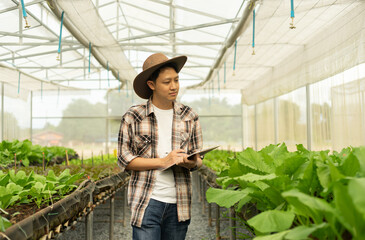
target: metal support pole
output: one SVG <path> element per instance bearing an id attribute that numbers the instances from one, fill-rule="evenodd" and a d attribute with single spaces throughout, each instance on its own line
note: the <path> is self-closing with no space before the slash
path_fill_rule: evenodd
<path id="1" fill-rule="evenodd" d="M 258 137 L 257 128 L 258 130 L 257 121 L 257 104 L 255 104 L 254 107 L 254 125 L 255 129 L 254 127 L 255 135 L 255 150 L 258 151 Z"/>
<path id="2" fill-rule="evenodd" d="M 241 117 L 240 115 L 241 121 L 241 136 L 242 150 L 246 149 L 245 148 L 244 133 L 245 135 L 244 128 L 245 123 L 244 120 L 244 106 L 245 104 L 243 98 L 243 91 L 241 88 Z"/>
<path id="3" fill-rule="evenodd" d="M 211 228 L 212 224 L 212 220 L 211 209 L 211 203 L 208 203 L 208 224 Z"/>
<path id="4" fill-rule="evenodd" d="M 86 223 L 85 221 L 86 227 L 85 225 L 86 233 L 86 240 L 93 240 L 93 210 L 89 212 L 86 217 Z M 92 195 L 90 195 L 90 203 L 93 203 Z"/>
<path id="5" fill-rule="evenodd" d="M 4 141 L 4 82 L 2 82 L 1 85 L 1 141 Z"/>
<path id="6" fill-rule="evenodd" d="M 198 188 L 197 175 L 197 171 L 193 171 L 195 172 L 192 172 L 191 177 L 192 175 L 192 183 L 193 191 L 193 195 L 194 199 L 196 197 L 198 200 L 198 196 L 195 196 L 196 191 L 197 193 Z"/>
<path id="7" fill-rule="evenodd" d="M 229 209 L 230 213 L 229 221 L 230 231 L 230 240 L 236 240 L 236 226 L 235 215 L 235 211 L 233 207 L 232 207 Z"/>
<path id="8" fill-rule="evenodd" d="M 273 100 L 274 108 L 274 143 L 277 144 L 278 144 L 278 128 L 279 130 L 278 125 L 278 103 L 277 98 L 276 96 Z"/>
<path id="9" fill-rule="evenodd" d="M 198 174 L 198 186 L 199 198 L 199 202 L 203 201 L 202 200 L 202 192 L 201 194 L 202 188 L 202 183 L 201 176 L 202 175 Z"/>
<path id="10" fill-rule="evenodd" d="M 216 204 L 214 205 L 216 205 L 216 209 L 215 213 L 216 223 L 215 222 L 216 228 L 216 240 L 220 240 L 221 239 L 220 232 L 220 206 Z"/>
<path id="11" fill-rule="evenodd" d="M 83 59 L 84 57 L 83 64 L 83 71 L 84 79 L 86 79 L 86 61 L 87 57 L 86 59 L 85 54 L 86 51 L 84 47 L 83 50 Z"/>
<path id="12" fill-rule="evenodd" d="M 115 215 L 114 217 L 115 203 L 115 195 L 113 194 L 110 198 L 110 223 L 109 228 L 110 226 L 109 231 L 109 240 L 113 240 L 114 232 L 114 223 Z"/>
<path id="13" fill-rule="evenodd" d="M 123 196 L 124 194 L 123 203 L 123 227 L 127 226 L 126 225 L 125 221 L 126 217 L 127 201 L 128 201 L 127 197 L 128 199 L 128 192 L 127 187 L 126 185 L 123 189 Z"/>
<path id="14" fill-rule="evenodd" d="M 119 0 L 117 0 L 116 5 L 117 3 L 116 10 L 116 29 L 117 27 L 116 32 L 116 40 L 119 41 L 119 27 L 120 23 L 119 18 Z"/>
<path id="15" fill-rule="evenodd" d="M 206 203 L 205 202 L 205 193 L 204 195 L 205 191 L 205 187 L 206 188 L 204 179 L 202 176 L 202 213 L 205 214 Z"/>
<path id="16" fill-rule="evenodd" d="M 311 145 L 312 139 L 311 141 L 312 136 L 311 127 L 312 129 L 311 122 L 311 109 L 310 102 L 311 104 L 310 95 L 310 85 L 307 84 L 306 87 L 306 106 L 307 124 L 307 149 L 310 150 L 311 150 Z"/>
<path id="17" fill-rule="evenodd" d="M 30 141 L 34 142 L 33 141 L 32 139 L 33 131 L 33 91 L 31 91 L 30 94 Z"/>
<path id="18" fill-rule="evenodd" d="M 107 95 L 106 99 L 107 97 L 106 112 L 106 128 L 105 143 L 106 143 L 105 146 L 105 152 L 109 152 L 108 146 L 109 142 L 109 91 L 108 90 Z"/>
<path id="19" fill-rule="evenodd" d="M 23 32 L 23 24 L 22 11 L 22 7 L 20 3 L 19 6 L 19 44 L 20 46 L 23 42 L 23 36 L 22 38 Z"/>

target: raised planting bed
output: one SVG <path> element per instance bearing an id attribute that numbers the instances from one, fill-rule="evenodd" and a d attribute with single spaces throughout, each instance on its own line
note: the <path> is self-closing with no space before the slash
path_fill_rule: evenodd
<path id="1" fill-rule="evenodd" d="M 55 235 L 65 230 L 72 223 L 79 220 L 84 216 L 90 213 L 96 205 L 98 205 L 106 200 L 116 192 L 120 188 L 125 186 L 129 179 L 128 175 L 124 173 L 119 173 L 96 182 L 92 182 L 91 180 L 87 180 L 80 185 L 78 189 L 63 199 L 51 205 L 47 206 L 34 214 L 24 219 L 10 227 L 3 233 L 0 234 L 0 240 L 5 239 L 15 239 L 19 240 L 32 239 L 50 239 Z"/>
<path id="2" fill-rule="evenodd" d="M 78 159 L 79 157 L 77 153 L 73 149 L 57 146 L 52 146 L 50 147 L 37 145 L 33 145 L 31 141 L 27 140 L 21 141 L 17 140 L 11 141 L 5 141 L 0 142 L 0 169 L 12 168 L 16 166 L 16 167 L 27 166 L 53 166 L 51 165 L 66 163 L 66 160 Z"/>

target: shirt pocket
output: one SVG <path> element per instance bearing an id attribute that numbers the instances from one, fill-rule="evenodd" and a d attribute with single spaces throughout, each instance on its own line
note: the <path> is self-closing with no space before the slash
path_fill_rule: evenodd
<path id="1" fill-rule="evenodd" d="M 151 136 L 149 135 L 136 135 L 135 139 L 135 143 L 136 153 L 138 156 L 145 157 L 150 157 L 149 153 L 151 148 L 151 141 L 152 143 Z"/>
<path id="2" fill-rule="evenodd" d="M 184 149 L 188 147 L 189 143 L 190 136 L 191 132 L 191 122 L 189 121 L 183 121 L 180 130 L 180 149 Z"/>

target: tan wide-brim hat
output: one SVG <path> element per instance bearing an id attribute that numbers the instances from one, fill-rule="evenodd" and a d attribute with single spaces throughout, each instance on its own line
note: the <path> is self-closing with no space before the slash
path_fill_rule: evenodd
<path id="1" fill-rule="evenodd" d="M 187 60 L 187 56 L 179 56 L 174 58 L 168 59 L 164 54 L 160 53 L 156 53 L 148 57 L 145 61 L 143 65 L 143 71 L 136 76 L 134 80 L 133 87 L 136 94 L 140 97 L 144 99 L 148 99 L 152 94 L 152 91 L 147 84 L 147 80 L 149 80 L 154 71 L 155 71 L 162 66 L 169 63 L 174 63 L 176 66 L 177 74 L 182 68 Z"/>

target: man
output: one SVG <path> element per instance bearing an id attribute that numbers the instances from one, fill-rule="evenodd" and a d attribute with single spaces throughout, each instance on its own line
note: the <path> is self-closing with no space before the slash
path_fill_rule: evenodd
<path id="1" fill-rule="evenodd" d="M 203 164 L 199 154 L 195 154 L 191 159 L 186 158 L 189 154 L 201 149 L 202 145 L 202 135 L 198 115 L 189 107 L 175 101 L 179 91 L 179 72 L 187 60 L 187 56 L 181 56 L 169 59 L 161 53 L 157 53 L 148 57 L 143 65 L 143 70 L 134 80 L 133 87 L 137 95 L 148 100 L 145 104 L 133 106 L 122 117 L 118 140 L 118 164 L 122 170 L 131 170 L 128 193 L 128 201 L 131 207 L 131 222 L 133 229 L 133 239 L 138 240 L 174 240 L 185 239 L 191 215 L 191 199 L 192 191 L 190 171 L 197 169 Z"/>

